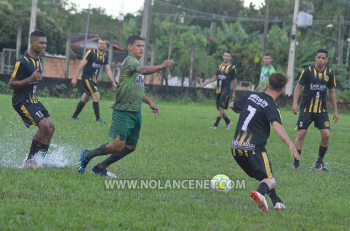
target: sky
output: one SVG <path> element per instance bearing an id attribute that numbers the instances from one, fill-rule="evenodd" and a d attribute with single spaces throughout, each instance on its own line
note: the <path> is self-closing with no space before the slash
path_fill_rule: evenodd
<path id="1" fill-rule="evenodd" d="M 120 13 L 121 6 L 121 2 L 123 2 L 124 7 L 124 16 L 128 13 L 135 13 L 140 10 L 143 9 L 144 1 L 145 0 L 97 0 L 99 1 L 93 0 L 69 0 L 69 2 L 72 2 L 78 5 L 78 8 L 88 8 L 88 5 L 91 4 L 91 7 L 94 8 L 100 7 L 106 9 L 107 14 L 114 16 L 112 17 L 116 17 L 121 14 Z M 245 6 L 248 6 L 251 2 L 257 6 L 259 6 L 266 0 L 245 0 Z"/>

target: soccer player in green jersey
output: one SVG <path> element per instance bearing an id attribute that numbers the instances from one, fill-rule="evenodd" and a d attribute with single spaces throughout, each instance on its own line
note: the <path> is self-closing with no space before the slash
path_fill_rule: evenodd
<path id="1" fill-rule="evenodd" d="M 51 140 L 55 130 L 55 127 L 47 110 L 35 96 L 37 86 L 42 79 L 41 72 L 42 74 L 42 65 L 39 58 L 40 55 L 45 53 L 47 42 L 46 34 L 40 31 L 33 31 L 30 36 L 30 47 L 29 51 L 19 58 L 16 62 L 12 76 L 9 82 L 10 89 L 13 90 L 12 104 L 17 113 L 20 115 L 25 125 L 29 128 L 29 126 L 34 125 L 38 127 L 38 129 L 32 138 L 32 142 L 28 156 L 24 163 L 24 167 L 32 167 L 34 168 L 39 167 L 49 148 Z"/>
<path id="2" fill-rule="evenodd" d="M 314 167 L 319 170 L 324 171 L 328 171 L 323 162 L 323 159 L 328 149 L 330 137 L 330 122 L 327 110 L 326 103 L 327 87 L 329 90 L 329 96 L 334 110 L 333 119 L 335 125 L 339 118 L 337 107 L 336 96 L 334 87 L 337 86 L 333 72 L 325 66 L 328 61 L 328 52 L 325 48 L 317 50 L 315 59 L 316 65 L 305 68 L 302 73 L 294 92 L 292 113 L 293 112 L 296 116 L 298 112 L 298 100 L 302 88 L 304 85 L 304 91 L 300 107 L 300 111 L 297 126 L 297 136 L 295 141 L 295 145 L 300 155 L 301 154 L 303 143 L 309 126 L 314 122 L 314 126 L 320 130 L 321 136 L 321 142 L 319 148 L 319 154 Z M 293 165 L 294 169 L 299 169 L 299 160 L 295 160 Z"/>
<path id="3" fill-rule="evenodd" d="M 113 108 L 112 123 L 108 136 L 114 140 L 110 143 L 105 143 L 98 148 L 93 150 L 84 149 L 81 153 L 78 165 L 78 169 L 79 173 L 84 173 L 86 166 L 92 158 L 103 155 L 112 154 L 102 162 L 96 165 L 92 169 L 93 172 L 102 176 L 107 176 L 108 174 L 106 168 L 132 152 L 135 151 L 139 137 L 142 122 L 141 115 L 141 106 L 142 102 L 147 103 L 156 117 L 159 116 L 159 107 L 151 101 L 144 93 L 145 75 L 151 74 L 170 67 L 173 65 L 173 60 L 165 60 L 162 65 L 142 67 L 138 60 L 142 57 L 144 48 L 144 39 L 136 35 L 132 35 L 127 40 L 128 57 L 123 62 L 121 68 L 121 73 L 116 95 L 116 101 L 112 108 Z"/>
<path id="4" fill-rule="evenodd" d="M 257 88 L 256 87 L 255 92 L 265 92 L 268 87 L 269 77 L 273 72 L 274 74 L 275 70 L 273 66 L 271 64 L 272 60 L 272 56 L 270 53 L 266 53 L 264 56 L 264 66 L 261 71 L 260 77 L 260 81 Z"/>

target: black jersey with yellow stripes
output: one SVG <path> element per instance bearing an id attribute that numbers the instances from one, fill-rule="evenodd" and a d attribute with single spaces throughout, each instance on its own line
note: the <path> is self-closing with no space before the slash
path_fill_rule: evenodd
<path id="1" fill-rule="evenodd" d="M 97 79 L 102 65 L 107 65 L 108 63 L 108 57 L 104 51 L 102 55 L 97 52 L 97 50 L 88 50 L 84 58 L 88 61 L 83 70 L 82 78 L 83 80 L 88 79 L 90 79 L 96 83 L 97 83 Z"/>
<path id="2" fill-rule="evenodd" d="M 38 69 L 40 74 L 42 73 L 42 65 L 39 59 L 36 59 L 32 57 L 27 53 L 24 54 L 24 55 L 19 58 L 16 62 L 12 76 L 12 78 L 14 78 L 17 80 L 23 80 L 30 77 L 33 73 L 34 72 Z M 35 95 L 36 90 L 38 82 L 38 81 L 31 83 L 24 87 L 20 89 L 17 89 L 13 91 L 12 103 L 14 107 L 20 106 L 25 101 L 33 103 L 38 103 L 38 101 Z"/>
<path id="3" fill-rule="evenodd" d="M 304 86 L 304 90 L 300 108 L 301 111 L 313 113 L 320 113 L 327 112 L 326 102 L 327 88 L 330 89 L 334 88 L 336 85 L 334 75 L 330 68 L 325 67 L 324 71 L 320 72 L 313 66 L 311 66 L 305 69 L 304 69 L 299 79 L 298 83 Z"/>
<path id="4" fill-rule="evenodd" d="M 224 63 L 222 63 L 219 67 L 216 74 L 217 78 L 217 84 L 216 93 L 218 94 L 224 91 L 225 90 L 230 89 L 230 85 L 232 81 L 232 80 L 236 78 L 236 69 L 234 65 L 232 64 L 224 65 Z"/>
<path id="5" fill-rule="evenodd" d="M 241 99 L 234 102 L 234 108 L 240 111 L 240 116 L 237 125 L 234 137 L 232 143 L 232 148 L 236 149 L 252 151 L 265 151 L 265 146 L 270 134 L 270 123 L 277 122 L 282 124 L 282 120 L 279 108 L 275 103 L 272 97 L 262 92 L 258 92 Z"/>

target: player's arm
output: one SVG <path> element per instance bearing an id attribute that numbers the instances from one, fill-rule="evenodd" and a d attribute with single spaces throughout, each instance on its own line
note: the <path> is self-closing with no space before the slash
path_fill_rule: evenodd
<path id="1" fill-rule="evenodd" d="M 292 111 L 296 116 L 298 112 L 298 101 L 302 87 L 304 87 L 300 84 L 298 82 L 296 87 L 295 87 L 293 99 L 293 104 Z"/>
<path id="2" fill-rule="evenodd" d="M 268 87 L 268 83 L 266 83 L 266 85 L 256 92 L 264 92 Z"/>
<path id="3" fill-rule="evenodd" d="M 11 90 L 15 90 L 20 89 L 28 85 L 33 82 L 36 82 L 42 79 L 42 77 L 39 71 L 39 69 L 35 70 L 29 78 L 26 78 L 22 80 L 20 80 L 17 78 L 16 77 L 20 75 L 23 75 L 24 70 L 23 72 L 24 65 L 18 61 L 15 66 L 14 71 L 11 78 L 10 77 L 9 86 Z"/>
<path id="4" fill-rule="evenodd" d="M 334 111 L 333 115 L 333 119 L 334 123 L 337 123 L 339 118 L 337 107 L 336 96 L 334 88 L 330 89 L 329 88 L 329 93 L 333 108 Z"/>
<path id="5" fill-rule="evenodd" d="M 143 97 L 143 102 L 147 103 L 152 110 L 151 112 L 155 114 L 155 118 L 160 115 L 159 107 L 155 104 L 145 95 Z"/>
<path id="6" fill-rule="evenodd" d="M 136 72 L 141 73 L 139 74 L 145 75 L 152 74 L 161 70 L 171 67 L 173 64 L 174 63 L 173 60 L 165 60 L 163 63 L 163 64 L 155 66 L 139 66 L 136 68 Z"/>
<path id="7" fill-rule="evenodd" d="M 279 122 L 275 121 L 272 124 L 273 127 L 275 132 L 282 141 L 288 146 L 292 156 L 296 159 L 299 160 L 300 158 L 299 154 L 295 147 L 293 143 L 290 139 L 282 125 Z"/>
<path id="8" fill-rule="evenodd" d="M 82 61 L 79 65 L 74 76 L 73 77 L 72 81 L 71 82 L 74 88 L 76 86 L 77 82 L 77 80 L 80 74 L 85 66 L 88 62 L 88 60 L 84 57 Z"/>
<path id="9" fill-rule="evenodd" d="M 116 89 L 117 87 L 117 83 L 116 85 L 115 81 L 113 77 L 113 74 L 109 65 L 109 64 L 105 65 L 104 66 L 104 67 L 106 71 L 108 77 L 112 83 L 113 85 L 113 89 Z"/>
<path id="10" fill-rule="evenodd" d="M 208 84 L 213 82 L 217 80 L 217 75 L 214 76 L 214 77 L 207 81 L 201 84 L 201 86 L 202 88 L 206 86 Z"/>
<path id="11" fill-rule="evenodd" d="M 235 100 L 236 98 L 235 94 L 237 81 L 235 77 L 233 80 L 233 89 L 232 100 Z"/>

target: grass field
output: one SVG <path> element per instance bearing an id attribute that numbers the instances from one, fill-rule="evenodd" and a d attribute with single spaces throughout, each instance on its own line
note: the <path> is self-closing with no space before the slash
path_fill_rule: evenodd
<path id="1" fill-rule="evenodd" d="M 338 124 L 332 126 L 330 147 L 324 161 L 330 172 L 319 172 L 311 168 L 317 156 L 320 139 L 319 131 L 313 127 L 309 128 L 301 158 L 301 169 L 296 171 L 291 168 L 293 160 L 288 148 L 272 131 L 267 148 L 277 183 L 277 192 L 288 208 L 284 211 L 273 211 L 270 199 L 267 198 L 270 210 L 268 214 L 263 214 L 258 211 L 255 202 L 249 197 L 249 191 L 257 189 L 259 182 L 249 178 L 238 166 L 230 154 L 230 144 L 234 134 L 235 125 L 230 131 L 226 131 L 222 120 L 217 130 L 209 130 L 217 115 L 213 104 L 188 104 L 157 102 L 161 110 L 161 116 L 155 119 L 147 105 L 143 105 L 143 125 L 137 151 L 108 168 L 121 179 L 138 180 L 209 180 L 217 174 L 225 174 L 233 180 L 245 180 L 245 189 L 233 189 L 226 194 L 204 189 L 106 189 L 104 179 L 92 173 L 91 168 L 105 157 L 98 157 L 92 160 L 83 176 L 77 173 L 76 165 L 82 148 L 92 149 L 112 140 L 108 137 L 113 101 L 101 100 L 100 105 L 102 118 L 106 120 L 108 124 L 96 124 L 91 103 L 87 104 L 80 116 L 82 122 L 71 122 L 70 118 L 79 100 L 68 99 L 44 98 L 40 99 L 49 111 L 56 128 L 48 158 L 58 167 L 47 169 L 19 169 L 29 148 L 36 127 L 26 128 L 11 106 L 11 95 L 1 95 L 0 134 L 0 230 L 349 230 L 350 219 L 349 148 L 349 133 L 350 115 L 342 112 Z M 295 125 L 297 118 L 289 109 L 282 109 L 283 125 L 293 141 L 296 136 Z M 238 115 L 228 110 L 228 117 L 236 123 Z"/>

